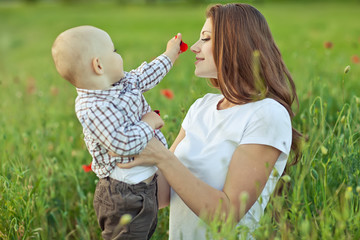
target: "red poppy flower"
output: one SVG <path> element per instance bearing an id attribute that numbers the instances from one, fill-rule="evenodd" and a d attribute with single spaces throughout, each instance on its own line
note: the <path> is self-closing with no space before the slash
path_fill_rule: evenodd
<path id="1" fill-rule="evenodd" d="M 154 110 L 154 112 L 158 114 L 160 117 L 160 110 Z"/>
<path id="2" fill-rule="evenodd" d="M 324 43 L 324 47 L 328 49 L 331 49 L 333 47 L 333 43 L 329 41 L 325 42 Z"/>
<path id="3" fill-rule="evenodd" d="M 160 91 L 162 95 L 169 99 L 173 99 L 174 97 L 174 92 L 173 94 L 172 90 L 168 89 L 163 89 Z"/>
<path id="4" fill-rule="evenodd" d="M 91 163 L 88 165 L 82 165 L 82 167 L 84 171 L 84 172 L 88 172 L 92 171 L 91 166 L 92 164 Z"/>
<path id="5" fill-rule="evenodd" d="M 188 45 L 182 41 L 180 43 L 180 50 L 183 52 L 187 51 L 188 47 Z M 177 34 L 175 37 L 176 40 L 177 36 Z"/>
<path id="6" fill-rule="evenodd" d="M 358 55 L 354 55 L 351 57 L 351 61 L 356 64 L 360 63 L 360 59 Z"/>
<path id="7" fill-rule="evenodd" d="M 182 41 L 181 40 L 180 46 L 180 50 L 183 52 L 187 51 L 188 47 L 188 45 Z"/>
<path id="8" fill-rule="evenodd" d="M 50 89 L 50 92 L 52 96 L 57 96 L 59 93 L 59 89 L 56 87 L 52 86 Z"/>
<path id="9" fill-rule="evenodd" d="M 27 93 L 30 94 L 35 94 L 36 90 L 37 90 L 36 86 L 36 82 L 35 78 L 31 77 L 30 76 L 27 80 Z"/>

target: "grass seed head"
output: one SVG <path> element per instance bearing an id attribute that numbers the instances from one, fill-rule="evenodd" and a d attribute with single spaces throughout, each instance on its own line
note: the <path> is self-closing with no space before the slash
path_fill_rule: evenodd
<path id="1" fill-rule="evenodd" d="M 132 220 L 132 216 L 129 214 L 126 214 L 122 215 L 122 216 L 120 220 L 119 225 L 123 226 L 128 224 Z"/>
<path id="2" fill-rule="evenodd" d="M 345 67 L 344 72 L 346 75 L 350 70 L 350 65 L 349 65 Z"/>
<path id="3" fill-rule="evenodd" d="M 291 177 L 289 175 L 285 175 L 282 177 L 283 181 L 287 183 L 291 181 Z"/>

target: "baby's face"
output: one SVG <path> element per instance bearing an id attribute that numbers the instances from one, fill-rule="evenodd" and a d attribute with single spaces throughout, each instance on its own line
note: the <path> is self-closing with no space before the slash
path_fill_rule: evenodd
<path id="1" fill-rule="evenodd" d="M 98 45 L 97 47 L 101 53 L 100 59 L 103 65 L 104 71 L 104 73 L 108 76 L 111 81 L 111 83 L 114 83 L 120 80 L 120 79 L 124 77 L 123 62 L 122 57 L 117 53 L 113 43 L 110 37 L 106 32 L 101 32 L 99 38 L 100 36 L 101 41 L 98 41 Z"/>

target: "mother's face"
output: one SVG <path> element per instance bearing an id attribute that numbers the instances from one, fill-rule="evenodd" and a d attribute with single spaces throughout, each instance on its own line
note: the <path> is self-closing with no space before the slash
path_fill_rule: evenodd
<path id="1" fill-rule="evenodd" d="M 196 54 L 195 71 L 195 75 L 199 77 L 208 78 L 217 78 L 217 68 L 214 61 L 212 43 L 213 39 L 212 28 L 212 20 L 209 18 L 207 18 L 203 27 L 200 34 L 200 38 L 195 44 L 191 46 L 190 50 Z"/>

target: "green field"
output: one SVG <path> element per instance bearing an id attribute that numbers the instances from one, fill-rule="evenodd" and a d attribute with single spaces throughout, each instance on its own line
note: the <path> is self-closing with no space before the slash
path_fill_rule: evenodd
<path id="1" fill-rule="evenodd" d="M 67 5 L 51 3 L 34 5 L 12 4 L 0 4 L 0 239 L 99 239 L 100 233 L 92 206 L 93 194 L 97 178 L 93 173 L 84 173 L 82 164 L 88 164 L 91 160 L 83 142 L 82 130 L 73 110 L 76 93 L 73 87 L 58 76 L 52 62 L 50 50 L 55 37 L 65 29 L 79 25 L 93 25 L 103 29 L 109 33 L 123 58 L 125 70 L 129 70 L 155 57 L 165 51 L 167 41 L 178 32 L 183 33 L 183 40 L 191 45 L 196 41 L 204 21 L 206 6 L 199 5 L 195 6 L 177 4 L 122 6 L 114 4 Z M 288 172 L 290 189 L 272 199 L 261 222 L 261 226 L 255 233 L 256 239 L 360 239 L 360 110 L 360 64 L 351 59 L 360 55 L 360 29 L 359 25 L 360 5 L 355 3 L 305 3 L 260 3 L 255 5 L 266 17 L 286 63 L 296 82 L 300 104 L 293 125 L 304 134 L 303 155 L 301 161 Z M 194 77 L 194 55 L 189 51 L 180 56 L 173 69 L 158 86 L 145 95 L 153 109 L 160 109 L 165 121 L 163 132 L 171 145 L 177 133 L 185 113 L 194 100 L 209 92 L 216 92 L 205 79 Z M 159 212 L 160 221 L 156 232 L 152 239 L 167 239 L 168 209 Z M 217 233 L 219 222 L 215 221 L 209 228 L 215 239 L 223 237 L 230 240 L 240 229 L 229 229 L 225 226 Z M 160 89 L 171 89 L 174 93 L 174 99 L 170 100 L 161 95 Z M 334 44 L 332 48 L 323 47 L 328 40 Z M 348 64 L 352 68 L 346 75 L 343 70 Z M 288 181 L 288 176 L 280 181 Z"/>

